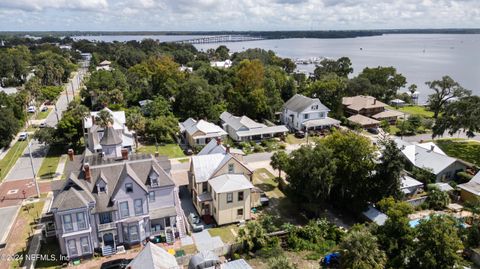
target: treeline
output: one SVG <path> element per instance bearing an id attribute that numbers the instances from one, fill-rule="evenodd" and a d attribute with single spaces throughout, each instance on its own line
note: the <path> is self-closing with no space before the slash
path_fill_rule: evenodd
<path id="1" fill-rule="evenodd" d="M 32 105 L 38 106 L 41 103 L 47 100 L 54 101 L 57 97 L 62 89 L 60 85 L 67 81 L 70 75 L 77 67 L 77 62 L 81 55 L 73 51 L 63 50 L 58 47 L 48 43 L 37 43 L 29 46 L 23 45 L 4 47 L 0 47 L 0 86 L 5 87 L 16 87 L 18 92 L 12 95 L 8 95 L 2 92 L 0 96 L 0 148 L 8 146 L 13 138 L 24 124 L 27 118 L 26 112 L 27 106 Z"/>

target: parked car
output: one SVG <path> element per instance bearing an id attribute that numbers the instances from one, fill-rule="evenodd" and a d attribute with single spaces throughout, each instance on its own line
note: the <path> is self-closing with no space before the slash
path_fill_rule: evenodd
<path id="1" fill-rule="evenodd" d="M 128 264 L 133 260 L 131 259 L 118 259 L 110 261 L 109 261 L 102 264 L 100 268 L 103 269 L 122 269 L 126 268 Z"/>
<path id="2" fill-rule="evenodd" d="M 27 140 L 28 136 L 28 133 L 24 132 L 21 132 L 19 135 L 18 141 L 22 141 Z"/>
<path id="3" fill-rule="evenodd" d="M 192 227 L 193 232 L 199 232 L 203 230 L 204 228 L 204 227 L 201 223 L 200 225 L 200 220 L 199 216 L 194 213 L 190 213 L 188 217 L 188 219 Z"/>
<path id="4" fill-rule="evenodd" d="M 261 192 L 260 198 L 260 202 L 262 206 L 268 206 L 269 204 L 269 199 L 267 195 L 263 192 L 262 194 Z"/>
<path id="5" fill-rule="evenodd" d="M 305 136 L 305 132 L 303 131 L 296 131 L 294 135 L 296 138 L 304 138 Z"/>
<path id="6" fill-rule="evenodd" d="M 48 111 L 48 107 L 47 106 L 43 106 L 41 109 L 41 112 L 45 112 Z"/>
<path id="7" fill-rule="evenodd" d="M 373 134 L 378 134 L 379 132 L 377 128 L 367 128 L 367 131 Z"/>
<path id="8" fill-rule="evenodd" d="M 47 124 L 44 122 L 43 122 L 39 124 L 39 128 L 43 128 L 47 127 Z"/>
<path id="9" fill-rule="evenodd" d="M 30 113 L 35 113 L 36 109 L 35 106 L 29 106 L 27 110 L 29 114 Z"/>
<path id="10" fill-rule="evenodd" d="M 192 153 L 194 153 L 192 149 L 188 148 L 189 149 L 185 149 L 184 153 L 186 154 L 184 155 L 190 156 L 194 154 Z"/>

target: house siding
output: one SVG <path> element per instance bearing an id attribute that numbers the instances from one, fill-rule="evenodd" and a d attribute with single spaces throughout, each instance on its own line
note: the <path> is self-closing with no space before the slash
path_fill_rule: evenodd
<path id="1" fill-rule="evenodd" d="M 439 182 L 444 182 L 454 178 L 456 176 L 456 172 L 459 170 L 464 171 L 467 169 L 467 166 L 464 164 L 458 161 L 456 161 L 450 165 L 437 175 L 436 176 L 436 181 Z"/>
<path id="2" fill-rule="evenodd" d="M 214 216 L 216 221 L 218 225 L 223 225 L 225 224 L 237 222 L 241 220 L 247 220 L 251 219 L 250 197 L 250 189 L 245 189 L 247 190 L 243 190 L 244 196 L 243 201 L 238 201 L 238 192 L 232 192 L 233 196 L 233 200 L 231 203 L 227 203 L 227 193 L 222 193 L 218 194 L 216 206 L 216 213 Z M 243 215 L 238 215 L 236 211 L 240 209 L 244 210 L 243 211 Z"/>

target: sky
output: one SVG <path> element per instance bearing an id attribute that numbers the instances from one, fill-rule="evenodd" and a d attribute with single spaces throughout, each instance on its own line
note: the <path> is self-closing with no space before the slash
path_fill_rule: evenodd
<path id="1" fill-rule="evenodd" d="M 68 30 L 91 31 L 170 31 L 262 30 L 335 30 L 372 29 L 439 28 L 480 28 L 480 0 L 0 0 L 0 31 L 54 31 Z"/>

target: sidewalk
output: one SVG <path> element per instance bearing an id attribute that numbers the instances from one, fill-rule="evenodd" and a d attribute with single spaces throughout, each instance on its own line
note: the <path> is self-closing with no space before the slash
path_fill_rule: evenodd
<path id="1" fill-rule="evenodd" d="M 65 168 L 66 162 L 68 158 L 66 154 L 62 154 L 64 155 L 61 155 L 56 171 L 55 176 L 52 180 L 61 180 L 61 178 L 63 174 Z"/>

